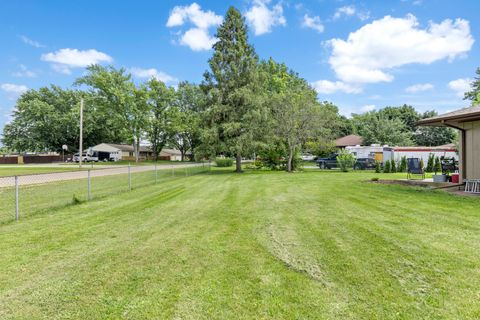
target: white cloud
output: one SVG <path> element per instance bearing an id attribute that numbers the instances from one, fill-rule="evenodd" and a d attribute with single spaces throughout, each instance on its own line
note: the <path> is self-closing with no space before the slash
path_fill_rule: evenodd
<path id="1" fill-rule="evenodd" d="M 48 53 L 41 56 L 41 60 L 51 62 L 53 69 L 61 73 L 70 74 L 72 68 L 76 68 L 85 67 L 94 64 L 105 62 L 109 63 L 114 60 L 108 55 L 102 52 L 100 52 L 94 49 L 84 50 L 65 48 L 57 51 Z"/>
<path id="2" fill-rule="evenodd" d="M 413 63 L 427 64 L 444 59 L 452 60 L 467 53 L 472 47 L 474 40 L 470 32 L 469 22 L 462 19 L 451 20 L 447 19 L 438 24 L 431 22 L 427 29 L 421 29 L 417 20 L 413 15 L 408 15 L 404 18 L 395 18 L 388 16 L 365 25 L 356 31 L 349 34 L 347 40 L 333 39 L 329 41 L 332 51 L 329 62 L 338 79 L 347 83 L 361 84 L 392 81 L 395 77 L 389 72 L 394 68 Z"/>
<path id="3" fill-rule="evenodd" d="M 189 29 L 184 33 L 180 32 L 180 39 L 179 43 L 189 47 L 195 51 L 210 50 L 217 39 L 210 35 L 208 29 L 213 26 L 217 26 L 221 24 L 223 18 L 212 11 L 203 11 L 197 3 L 193 3 L 188 6 L 177 6 L 173 8 L 168 19 L 166 26 L 171 28 L 174 27 L 178 27 L 182 26 L 188 22 L 194 25 L 194 27 Z"/>
<path id="4" fill-rule="evenodd" d="M 34 72 L 28 69 L 25 65 L 21 64 L 19 66 L 20 70 L 11 74 L 15 77 L 21 77 L 32 78 L 37 77 L 37 74 Z"/>
<path id="5" fill-rule="evenodd" d="M 197 3 L 193 3 L 188 6 L 176 6 L 171 12 L 168 20 L 166 26 L 169 27 L 174 27 L 181 26 L 188 21 L 197 27 L 203 29 L 207 29 L 212 26 L 220 25 L 222 21 L 222 16 L 217 15 L 212 11 L 203 11 Z"/>
<path id="6" fill-rule="evenodd" d="M 360 87 L 353 86 L 343 82 L 339 81 L 334 81 L 336 82 L 325 80 L 319 80 L 317 81 L 316 81 L 311 84 L 315 90 L 319 93 L 324 94 L 332 94 L 337 92 L 352 93 L 354 94 L 362 92 L 362 88 Z"/>
<path id="7" fill-rule="evenodd" d="M 271 0 L 254 0 L 252 7 L 245 13 L 246 20 L 253 28 L 254 34 L 258 36 L 263 34 L 270 33 L 274 26 L 286 26 L 286 20 L 283 14 L 283 7 L 279 2 L 270 9 L 268 6 Z"/>
<path id="8" fill-rule="evenodd" d="M 180 44 L 185 45 L 189 47 L 194 51 L 200 51 L 207 50 L 211 49 L 217 40 L 209 35 L 208 30 L 203 29 L 199 28 L 191 28 L 182 35 L 180 39 Z"/>
<path id="9" fill-rule="evenodd" d="M 339 19 L 342 17 L 348 17 L 355 16 L 361 20 L 363 21 L 369 19 L 370 15 L 369 11 L 362 10 L 358 10 L 355 6 L 351 5 L 347 6 L 344 6 L 339 8 L 338 7 L 334 14 L 332 19 L 335 20 Z"/>
<path id="10" fill-rule="evenodd" d="M 10 100 L 14 100 L 20 95 L 28 90 L 28 87 L 24 85 L 20 85 L 8 83 L 4 83 L 0 85 L 0 89 L 7 93 L 7 95 Z"/>
<path id="11" fill-rule="evenodd" d="M 19 85 L 8 83 L 4 83 L 0 85 L 0 88 L 6 92 L 11 93 L 20 94 L 28 90 L 28 89 L 29 88 L 24 85 Z"/>
<path id="12" fill-rule="evenodd" d="M 141 68 L 132 68 L 128 71 L 135 77 L 140 78 L 144 78 L 149 79 L 154 78 L 165 83 L 179 82 L 178 81 L 178 79 L 168 74 L 158 70 L 154 68 L 145 69 Z"/>
<path id="13" fill-rule="evenodd" d="M 20 39 L 26 44 L 27 44 L 36 48 L 42 48 L 46 46 L 42 44 L 37 41 L 31 39 L 23 35 L 20 35 Z"/>
<path id="14" fill-rule="evenodd" d="M 376 106 L 372 104 L 370 105 L 366 105 L 360 108 L 361 113 L 368 112 L 372 111 L 376 109 Z"/>
<path id="15" fill-rule="evenodd" d="M 424 83 L 422 84 L 416 84 L 408 87 L 404 90 L 408 93 L 414 93 L 426 91 L 431 90 L 435 87 L 432 84 L 428 83 Z"/>
<path id="16" fill-rule="evenodd" d="M 471 90 L 471 83 L 473 80 L 469 78 L 462 78 L 454 80 L 453 80 L 448 83 L 448 87 L 452 90 L 456 92 L 457 96 L 462 97 L 464 96 L 464 93 Z"/>
<path id="17" fill-rule="evenodd" d="M 344 6 L 336 9 L 333 19 L 338 19 L 342 17 L 343 16 L 351 16 L 355 14 L 356 12 L 356 10 L 354 6 Z"/>
<path id="18" fill-rule="evenodd" d="M 324 30 L 324 26 L 321 21 L 320 18 L 321 17 L 315 16 L 311 17 L 307 14 L 305 14 L 303 20 L 302 26 L 305 27 L 313 29 L 320 33 L 322 33 Z"/>

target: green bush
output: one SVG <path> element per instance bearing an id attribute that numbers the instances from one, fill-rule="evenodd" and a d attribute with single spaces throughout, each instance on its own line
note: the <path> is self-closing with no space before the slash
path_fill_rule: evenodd
<path id="1" fill-rule="evenodd" d="M 391 171 L 391 164 L 389 160 L 387 160 L 384 167 L 384 173 L 390 173 Z"/>
<path id="2" fill-rule="evenodd" d="M 393 159 L 389 162 L 391 162 L 391 168 L 390 168 L 392 173 L 396 173 L 397 172 L 396 163 Z"/>
<path id="3" fill-rule="evenodd" d="M 399 169 L 398 171 L 401 172 L 406 172 L 407 170 L 407 160 L 406 156 L 403 156 L 401 159 Z"/>
<path id="4" fill-rule="evenodd" d="M 245 166 L 247 169 L 251 169 L 256 170 L 262 169 L 263 165 L 263 162 L 260 160 L 256 160 L 252 162 Z"/>
<path id="5" fill-rule="evenodd" d="M 381 163 L 380 161 L 376 161 L 375 164 L 375 172 L 377 173 L 381 173 L 382 168 Z"/>
<path id="6" fill-rule="evenodd" d="M 440 160 L 438 156 L 435 159 L 434 166 L 434 170 L 433 170 L 435 173 L 440 172 L 440 173 L 442 172 L 442 168 Z"/>
<path id="7" fill-rule="evenodd" d="M 375 181 L 373 182 L 379 181 L 379 178 L 378 177 L 375 177 L 371 178 L 371 181 Z"/>
<path id="8" fill-rule="evenodd" d="M 352 154 L 345 150 L 340 150 L 338 155 L 337 156 L 337 164 L 340 169 L 344 172 L 348 172 L 351 168 L 352 169 L 355 163 L 355 158 Z"/>
<path id="9" fill-rule="evenodd" d="M 233 165 L 233 159 L 229 158 L 216 158 L 215 161 L 217 167 L 229 167 Z"/>
<path id="10" fill-rule="evenodd" d="M 434 170 L 434 163 L 435 159 L 433 154 L 429 154 L 429 157 L 427 162 L 427 166 L 425 171 L 428 172 L 433 172 Z"/>

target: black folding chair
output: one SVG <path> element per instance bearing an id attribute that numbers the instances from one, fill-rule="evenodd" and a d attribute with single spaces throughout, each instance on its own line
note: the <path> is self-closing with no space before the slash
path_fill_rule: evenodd
<path id="1" fill-rule="evenodd" d="M 421 175 L 422 179 L 425 179 L 425 172 L 423 168 L 421 166 L 421 162 L 419 158 L 408 158 L 407 161 L 407 168 L 408 166 L 407 175 L 407 179 L 413 179 L 414 174 L 415 175 Z"/>

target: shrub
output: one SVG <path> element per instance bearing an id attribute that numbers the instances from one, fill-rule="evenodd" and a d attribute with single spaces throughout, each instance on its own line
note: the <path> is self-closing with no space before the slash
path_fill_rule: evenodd
<path id="1" fill-rule="evenodd" d="M 392 173 L 396 173 L 397 172 L 396 163 L 393 159 L 389 162 L 391 162 L 391 171 Z"/>
<path id="2" fill-rule="evenodd" d="M 384 167 L 384 173 L 390 173 L 391 171 L 391 165 L 389 160 L 387 160 Z"/>
<path id="3" fill-rule="evenodd" d="M 375 172 L 377 173 L 381 173 L 382 167 L 381 168 L 381 163 L 380 161 L 376 161 L 375 164 Z"/>
<path id="4" fill-rule="evenodd" d="M 355 158 L 352 154 L 345 150 L 340 150 L 337 156 L 337 162 L 338 166 L 343 172 L 347 172 L 351 169 L 352 169 L 355 163 Z"/>
<path id="5" fill-rule="evenodd" d="M 373 182 L 379 181 L 379 178 L 378 177 L 375 177 L 371 178 L 371 181 L 375 181 Z"/>
<path id="6" fill-rule="evenodd" d="M 434 167 L 434 171 L 435 173 L 440 172 L 440 173 L 442 172 L 442 168 L 440 160 L 438 156 L 435 158 Z"/>
<path id="7" fill-rule="evenodd" d="M 216 158 L 215 161 L 217 167 L 229 167 L 233 165 L 233 159 L 229 158 Z"/>
<path id="8" fill-rule="evenodd" d="M 427 162 L 427 166 L 425 171 L 428 172 L 433 172 L 434 170 L 434 156 L 433 154 L 429 154 L 428 160 Z"/>
<path id="9" fill-rule="evenodd" d="M 401 172 L 406 172 L 407 170 L 407 160 L 406 156 L 403 156 L 401 159 L 399 169 L 398 171 Z"/>

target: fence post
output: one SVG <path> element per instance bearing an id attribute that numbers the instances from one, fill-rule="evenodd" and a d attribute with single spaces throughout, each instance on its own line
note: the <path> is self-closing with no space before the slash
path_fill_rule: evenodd
<path id="1" fill-rule="evenodd" d="M 88 187 L 87 191 L 88 189 L 87 196 L 87 201 L 90 201 L 91 199 L 91 171 L 89 168 L 88 173 Z"/>
<path id="2" fill-rule="evenodd" d="M 157 184 L 158 178 L 157 167 L 157 163 L 155 163 L 155 184 Z"/>
<path id="3" fill-rule="evenodd" d="M 128 169 L 128 179 L 129 187 L 129 191 L 131 191 L 131 167 L 129 162 Z"/>
<path id="4" fill-rule="evenodd" d="M 15 176 L 15 212 L 15 220 L 19 221 L 19 183 L 18 176 Z"/>

